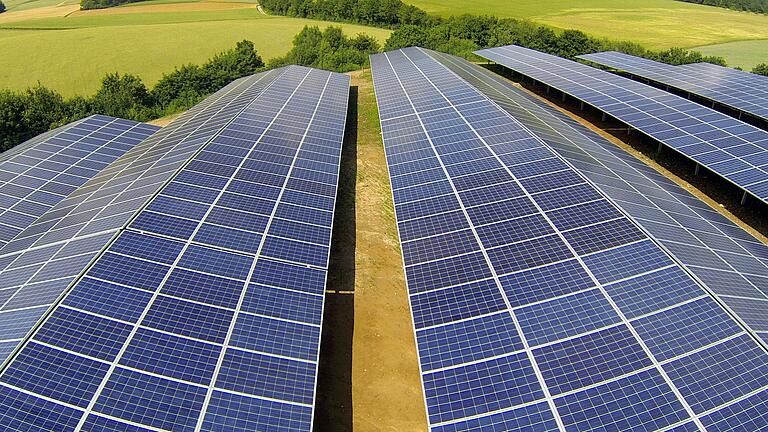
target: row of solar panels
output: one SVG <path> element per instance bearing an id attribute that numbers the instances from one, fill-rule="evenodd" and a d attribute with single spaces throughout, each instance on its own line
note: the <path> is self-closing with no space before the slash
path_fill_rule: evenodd
<path id="1" fill-rule="evenodd" d="M 768 247 L 690 194 L 574 120 L 482 68 L 454 57 L 414 47 L 373 56 L 371 60 L 419 355 L 428 418 L 432 431 L 626 430 L 743 431 L 768 430 L 768 356 L 766 352 L 768 288 Z M 557 67 L 537 63 L 537 77 L 557 73 Z M 510 61 L 532 64 L 511 46 Z M 582 87 L 599 90 L 591 81 Z"/>
<path id="2" fill-rule="evenodd" d="M 692 195 L 578 123 L 485 70 L 455 57 L 414 48 L 371 57 L 431 429 L 436 430 L 758 430 L 768 426 L 768 355 L 760 341 L 768 339 L 768 248 Z M 163 129 L 97 116 L 38 137 L 0 156 L 2 226 L 11 227 L 0 250 L 0 425 L 10 431 L 311 430 L 325 284 L 349 86 L 347 76 L 293 66 L 234 81 Z"/>
<path id="3" fill-rule="evenodd" d="M 19 146 L 0 160 L 5 219 L 12 228 L 0 249 L 0 387 L 0 429 L 12 431 L 311 430 L 325 284 L 342 141 L 347 113 L 349 77 L 294 65 L 234 81 L 163 129 L 101 116 L 92 117 Z"/>

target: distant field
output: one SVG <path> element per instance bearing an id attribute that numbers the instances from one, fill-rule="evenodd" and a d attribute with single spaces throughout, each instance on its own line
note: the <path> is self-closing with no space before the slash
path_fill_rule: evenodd
<path id="1" fill-rule="evenodd" d="M 740 66 L 745 69 L 749 70 L 759 63 L 768 63 L 768 40 L 755 40 L 751 41 L 743 41 L 720 44 L 701 47 L 696 47 L 696 49 L 706 54 L 711 55 L 723 56 L 727 59 L 729 64 L 733 66 Z"/>
<path id="2" fill-rule="evenodd" d="M 237 8 L 231 8 L 225 3 L 188 3 L 178 4 L 177 11 L 173 11 L 175 5 L 164 0 L 151 5 L 135 5 L 102 11 L 76 12 L 69 16 L 0 23 L 0 49 L 3 59 L 0 88 L 23 89 L 39 82 L 66 95 L 93 93 L 98 88 L 101 78 L 108 72 L 132 73 L 141 76 L 148 85 L 155 83 L 162 75 L 185 63 L 201 63 L 222 50 L 231 48 L 239 40 L 248 39 L 254 42 L 259 52 L 265 60 L 284 54 L 290 47 L 294 35 L 306 25 L 328 26 L 333 23 L 291 18 L 263 16 L 252 4 L 236 3 Z M 390 31 L 361 26 L 341 25 L 347 34 L 366 33 L 378 38 L 383 43 Z M 203 6 L 210 10 L 191 10 Z"/>
<path id="3" fill-rule="evenodd" d="M 581 0 L 577 2 L 569 0 L 410 0 L 411 3 L 430 12 L 446 16 L 468 12 L 475 14 L 488 14 L 503 17 L 527 18 L 545 24 L 561 28 L 577 28 L 595 36 L 617 39 L 631 40 L 642 44 L 649 48 L 661 49 L 673 46 L 691 47 L 754 39 L 768 39 L 768 16 L 692 4 L 670 0 Z"/>

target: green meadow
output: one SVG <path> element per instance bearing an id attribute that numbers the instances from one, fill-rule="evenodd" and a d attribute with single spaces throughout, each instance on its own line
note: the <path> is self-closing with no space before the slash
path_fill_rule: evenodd
<path id="1" fill-rule="evenodd" d="M 469 12 L 476 14 L 487 14 L 501 17 L 524 18 L 563 29 L 574 28 L 599 37 L 634 41 L 652 49 L 664 49 L 674 46 L 690 48 L 740 41 L 752 41 L 743 49 L 738 45 L 731 45 L 738 50 L 731 54 L 729 45 L 716 52 L 727 59 L 731 65 L 747 66 L 762 62 L 768 62 L 768 16 L 670 0 L 581 0 L 577 2 L 569 0 L 410 0 L 411 3 L 429 12 L 444 16 Z M 714 53 L 702 48 L 706 53 Z"/>
<path id="2" fill-rule="evenodd" d="M 140 5 L 133 5 L 131 13 L 76 13 L 66 17 L 44 18 L 0 24 L 0 51 L 3 55 L 3 66 L 0 75 L 0 88 L 19 90 L 40 83 L 67 96 L 93 93 L 98 87 L 103 76 L 110 72 L 131 73 L 140 76 L 147 85 L 152 85 L 165 73 L 172 71 L 177 66 L 188 63 L 202 63 L 216 53 L 231 48 L 238 40 L 247 39 L 253 41 L 264 60 L 282 55 L 290 49 L 294 35 L 306 25 L 340 25 L 347 34 L 366 33 L 379 39 L 382 44 L 390 31 L 362 26 L 280 17 L 269 17 L 262 14 L 252 5 L 235 9 L 213 10 L 192 10 L 139 12 Z M 165 9 L 173 9 L 173 4 L 161 5 Z"/>

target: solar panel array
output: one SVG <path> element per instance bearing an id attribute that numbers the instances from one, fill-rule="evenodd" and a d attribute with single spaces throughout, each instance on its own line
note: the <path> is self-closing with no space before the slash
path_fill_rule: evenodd
<path id="1" fill-rule="evenodd" d="M 54 132 L 28 141 L 0 155 L 0 248 L 39 218 L 43 214 L 127 151 L 160 129 L 156 126 L 105 116 L 96 115 L 60 128 Z"/>
<path id="2" fill-rule="evenodd" d="M 764 202 L 768 199 L 768 132 L 762 130 L 721 113 L 683 98 L 620 76 L 565 59 L 518 46 L 509 46 L 480 50 L 477 54 L 570 95 L 608 114 L 695 161 Z"/>
<path id="3" fill-rule="evenodd" d="M 609 51 L 578 56 L 580 58 L 601 65 L 628 72 L 633 75 L 647 79 L 697 95 L 762 119 L 768 120 L 768 78 L 763 76 L 719 66 L 715 68 L 703 67 L 699 64 L 692 66 L 678 66 L 666 64 L 618 52 Z"/>
<path id="4" fill-rule="evenodd" d="M 544 140 L 649 232 L 679 261 L 691 272 L 761 339 L 768 345 L 768 266 L 768 247 L 757 239 L 686 190 L 583 125 L 514 86 L 487 70 L 455 57 L 438 53 L 429 54 L 475 86 Z"/>
<path id="5" fill-rule="evenodd" d="M 137 145 L 60 202 L 0 250 L 0 291 L 3 301 L 0 311 L 0 363 L 8 357 L 51 306 L 117 233 L 162 185 L 194 154 L 284 70 L 279 70 L 236 81 L 210 97 L 146 140 Z"/>
<path id="6" fill-rule="evenodd" d="M 152 199 L 98 258 L 0 373 L 0 424 L 17 429 L 96 430 L 311 430 L 325 280 L 349 85 L 348 76 L 300 67 L 290 67 L 233 117 Z"/>
<path id="7" fill-rule="evenodd" d="M 488 430 L 750 430 L 765 424 L 768 401 L 768 353 L 699 284 L 595 187 L 515 119 L 422 50 L 411 48 L 373 56 L 371 60 L 418 348 L 429 423 L 433 431 Z"/>

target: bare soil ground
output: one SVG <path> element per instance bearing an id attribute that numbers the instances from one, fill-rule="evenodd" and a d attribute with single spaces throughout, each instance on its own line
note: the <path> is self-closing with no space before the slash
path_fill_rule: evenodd
<path id="1" fill-rule="evenodd" d="M 315 431 L 425 431 L 427 424 L 411 317 L 405 285 L 390 188 L 370 70 L 351 72 L 352 85 L 345 146 L 343 153 L 324 318 L 318 385 L 318 397 L 315 419 Z"/>

